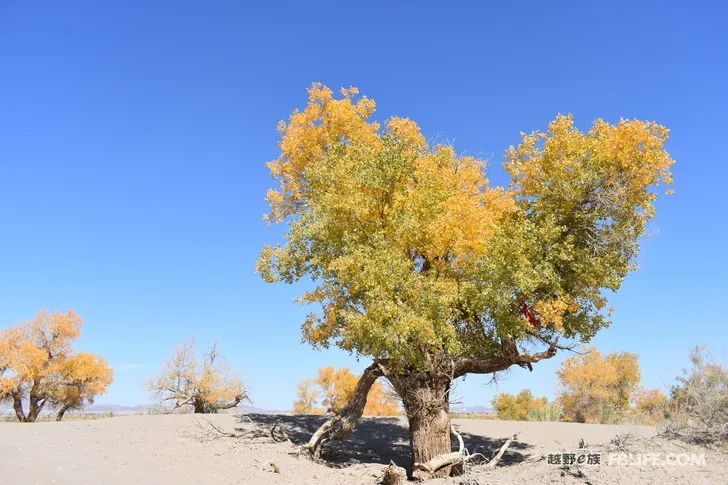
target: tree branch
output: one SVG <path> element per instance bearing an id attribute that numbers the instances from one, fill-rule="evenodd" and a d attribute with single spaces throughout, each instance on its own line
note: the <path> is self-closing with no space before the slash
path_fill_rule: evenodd
<path id="1" fill-rule="evenodd" d="M 547 350 L 532 354 L 521 354 L 516 351 L 487 358 L 464 358 L 456 359 L 454 369 L 454 378 L 460 377 L 468 373 L 484 374 L 496 372 L 507 369 L 513 365 L 517 365 L 530 366 L 530 364 L 553 357 L 557 353 L 557 348 L 555 344 L 551 344 Z"/>

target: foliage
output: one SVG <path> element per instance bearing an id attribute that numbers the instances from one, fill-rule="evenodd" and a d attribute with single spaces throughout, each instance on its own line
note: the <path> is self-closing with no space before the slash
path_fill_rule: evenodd
<path id="1" fill-rule="evenodd" d="M 683 416 L 685 429 L 680 433 L 700 441 L 728 441 L 728 369 L 713 360 L 708 352 L 703 347 L 695 347 L 690 354 L 691 367 L 684 370 L 677 383 L 671 390 L 671 397 L 679 411 L 678 420 Z"/>
<path id="2" fill-rule="evenodd" d="M 547 398 L 543 397 L 539 398 L 535 398 L 530 390 L 526 389 L 515 395 L 504 393 L 499 394 L 493 398 L 492 404 L 497 413 L 498 419 L 513 420 L 527 420 L 531 412 L 537 409 L 545 407 L 548 403 Z"/>
<path id="3" fill-rule="evenodd" d="M 547 402 L 545 405 L 531 409 L 527 417 L 527 421 L 534 421 L 557 422 L 562 420 L 563 412 L 562 408 L 556 403 Z"/>
<path id="4" fill-rule="evenodd" d="M 646 424 L 656 424 L 664 421 L 669 414 L 669 400 L 659 389 L 650 389 L 640 388 L 635 393 L 633 398 L 634 404 L 634 409 L 638 417 L 642 418 Z"/>
<path id="5" fill-rule="evenodd" d="M 305 380 L 298 385 L 298 398 L 294 403 L 293 414 L 322 414 L 332 412 L 338 412 L 353 396 L 359 376 L 355 375 L 347 368 L 337 369 L 332 366 L 319 369 L 317 378 L 312 380 Z M 395 394 L 380 382 L 375 382 L 369 392 L 363 414 L 373 416 L 389 416 L 401 414 L 400 407 Z"/>
<path id="6" fill-rule="evenodd" d="M 266 281 L 294 282 L 309 276 L 317 285 L 299 299 L 302 303 L 320 303 L 322 312 L 309 314 L 303 325 L 304 340 L 315 346 L 337 345 L 349 351 L 378 358 L 405 369 L 430 368 L 443 356 L 488 359 L 507 343 L 565 336 L 588 340 L 609 322 L 603 289 L 616 290 L 631 269 L 646 222 L 654 215 L 655 186 L 670 182 L 672 160 L 663 147 L 669 130 L 653 122 L 623 119 L 613 125 L 598 119 L 586 133 L 578 130 L 571 116 L 558 116 L 546 131 L 523 135 L 521 143 L 507 151 L 505 167 L 513 180 L 508 188 L 491 187 L 484 173 L 485 162 L 474 157 L 457 155 L 452 146 L 428 144 L 415 121 L 395 116 L 382 124 L 372 119 L 376 103 L 349 87 L 338 97 L 318 83 L 309 90 L 309 104 L 280 125 L 280 156 L 268 165 L 279 186 L 267 194 L 271 209 L 266 219 L 289 224 L 284 244 L 264 247 L 257 268 Z"/>
<path id="7" fill-rule="evenodd" d="M 637 354 L 623 352 L 615 352 L 605 356 L 593 349 L 583 355 L 577 355 L 564 360 L 558 374 L 562 389 L 557 399 L 563 409 L 565 419 L 571 421 L 595 423 L 615 423 L 629 408 L 630 400 L 640 380 L 640 373 Z"/>
<path id="8" fill-rule="evenodd" d="M 49 403 L 59 407 L 58 420 L 69 409 L 79 408 L 88 403 L 92 403 L 96 396 L 105 392 L 113 379 L 113 371 L 102 357 L 87 353 L 73 354 L 72 341 L 79 337 L 83 321 L 72 309 L 64 313 L 41 311 L 31 320 L 21 325 L 0 331 L 0 401 L 12 401 L 17 418 L 21 421 L 35 421 L 45 405 Z M 23 403 L 28 400 L 28 410 L 23 409 Z"/>
<path id="9" fill-rule="evenodd" d="M 174 409 L 186 406 L 191 406 L 195 413 L 215 413 L 219 410 L 235 407 L 241 402 L 249 399 L 246 389 L 241 380 L 230 368 L 226 360 L 218 354 L 216 344 L 212 345 L 209 351 L 201 357 L 196 354 L 194 340 L 190 340 L 180 346 L 172 357 L 166 364 L 162 373 L 148 384 L 150 391 L 163 403 L 168 402 L 172 403 Z"/>

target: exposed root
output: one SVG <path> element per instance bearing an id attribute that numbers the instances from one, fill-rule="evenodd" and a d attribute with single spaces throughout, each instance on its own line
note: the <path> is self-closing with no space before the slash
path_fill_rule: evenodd
<path id="1" fill-rule="evenodd" d="M 384 475 L 381 482 L 381 485 L 402 485 L 406 480 L 406 472 L 404 468 L 397 466 L 394 462 L 390 462 L 390 464 L 385 470 Z"/>

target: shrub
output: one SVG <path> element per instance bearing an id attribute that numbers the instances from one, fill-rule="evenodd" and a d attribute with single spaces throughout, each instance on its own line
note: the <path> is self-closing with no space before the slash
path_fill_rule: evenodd
<path id="1" fill-rule="evenodd" d="M 692 350 L 690 355 L 691 367 L 682 372 L 671 392 L 673 401 L 677 410 L 671 424 L 671 429 L 682 436 L 694 441 L 708 442 L 728 440 L 728 370 L 714 361 L 704 348 L 697 347 Z"/>

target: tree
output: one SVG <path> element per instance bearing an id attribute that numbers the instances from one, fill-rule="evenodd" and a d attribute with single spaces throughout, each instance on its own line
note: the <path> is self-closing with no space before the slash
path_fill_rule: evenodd
<path id="1" fill-rule="evenodd" d="M 104 393 L 113 380 L 113 371 L 102 357 L 86 353 L 73 354 L 72 341 L 80 336 L 83 320 L 73 309 L 64 313 L 40 311 L 35 318 L 21 325 L 0 331 L 0 401 L 12 401 L 16 416 L 20 422 L 34 422 L 46 404 L 50 403 L 60 408 L 56 419 L 60 420 L 68 409 L 78 408 L 93 401 L 96 395 Z M 27 413 L 22 405 L 27 399 L 28 405 Z"/>
<path id="2" fill-rule="evenodd" d="M 268 191 L 269 221 L 288 224 L 284 243 L 263 247 L 257 267 L 265 281 L 293 283 L 309 277 L 315 284 L 299 301 L 322 306 L 320 312 L 311 312 L 303 324 L 303 339 L 316 347 L 335 345 L 373 361 L 360 378 L 352 401 L 313 435 L 306 448 L 316 457 L 326 441 L 348 437 L 362 414 L 366 394 L 378 377 L 386 377 L 401 398 L 409 420 L 413 463 L 421 464 L 451 451 L 449 405 L 451 381 L 468 373 L 487 374 L 518 366 L 531 369 L 533 363 L 553 357 L 561 346 L 557 338 L 587 341 L 609 322 L 604 290 L 617 290 L 633 263 L 645 225 L 654 214 L 655 186 L 670 182 L 672 160 L 664 148 L 669 130 L 651 121 L 621 120 L 614 125 L 598 119 L 586 133 L 576 128 L 572 116 L 557 116 L 547 131 L 523 135 L 520 144 L 508 150 L 505 165 L 512 183 L 506 188 L 490 187 L 484 172 L 484 161 L 457 154 L 452 146 L 428 144 L 414 120 L 394 117 L 382 125 L 372 119 L 376 104 L 349 87 L 337 98 L 329 88 L 316 84 L 309 91 L 308 105 L 280 124 L 280 156 L 268 165 L 279 186 Z M 449 466 L 430 474 L 415 466 L 421 476 L 447 475 Z"/>
<path id="3" fill-rule="evenodd" d="M 669 402 L 667 397 L 658 389 L 651 389 L 641 388 L 636 390 L 633 398 L 635 411 L 648 422 L 654 424 L 663 421 L 669 415 Z"/>
<path id="4" fill-rule="evenodd" d="M 332 366 L 319 369 L 317 378 L 312 380 L 305 380 L 298 385 L 298 398 L 294 403 L 293 410 L 294 414 L 311 414 L 338 413 L 350 401 L 354 394 L 359 376 L 354 375 L 348 368 L 337 369 Z M 395 395 L 383 386 L 380 382 L 375 382 L 368 393 L 365 406 L 363 410 L 363 415 L 378 416 L 392 416 L 400 413 L 400 408 Z"/>
<path id="5" fill-rule="evenodd" d="M 562 406 L 565 418 L 569 421 L 596 423 L 616 421 L 629 409 L 630 401 L 640 380 L 640 372 L 636 353 L 616 352 L 604 356 L 594 348 L 585 354 L 571 357 L 563 361 L 558 375 L 562 389 L 557 399 Z"/>
<path id="6" fill-rule="evenodd" d="M 513 420 L 527 420 L 532 411 L 542 408 L 548 404 L 547 397 L 535 398 L 530 390 L 526 389 L 515 395 L 504 393 L 499 394 L 493 398 L 492 404 L 496 411 L 498 419 Z"/>
<path id="7" fill-rule="evenodd" d="M 208 352 L 200 358 L 196 355 L 194 339 L 180 345 L 172 357 L 166 364 L 162 373 L 148 384 L 148 388 L 160 401 L 173 403 L 172 410 L 190 405 L 195 413 L 215 413 L 219 410 L 232 408 L 249 399 L 246 389 L 239 377 L 231 371 L 226 360 L 218 354 L 217 347 L 214 343 Z"/>

